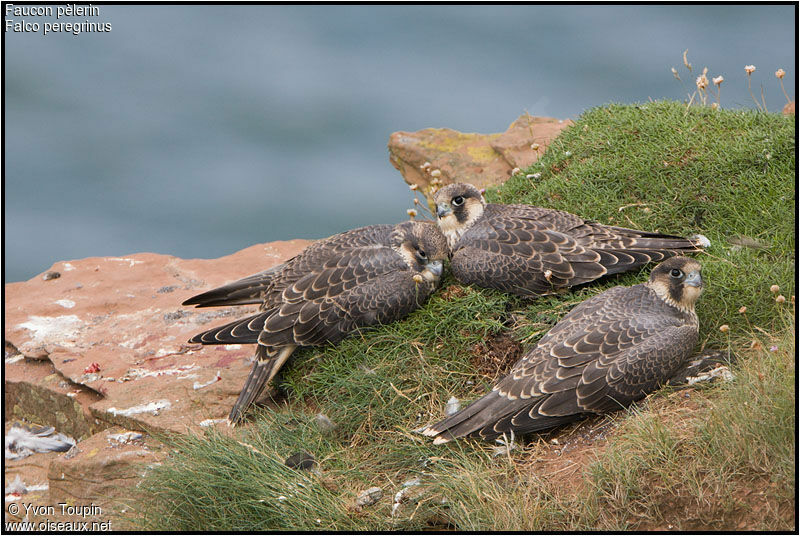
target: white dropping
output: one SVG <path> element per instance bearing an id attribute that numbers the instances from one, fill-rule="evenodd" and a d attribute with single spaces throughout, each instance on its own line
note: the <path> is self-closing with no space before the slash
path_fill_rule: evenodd
<path id="1" fill-rule="evenodd" d="M 60 299 L 55 301 L 56 304 L 68 309 L 75 307 L 75 302 L 71 300 L 65 299 Z"/>
<path id="2" fill-rule="evenodd" d="M 32 337 L 37 340 L 52 339 L 50 340 L 67 339 L 75 337 L 79 328 L 82 324 L 78 316 L 74 315 L 65 315 L 56 317 L 30 316 L 28 321 L 17 325 L 16 327 L 26 329 L 32 332 Z"/>
<path id="3" fill-rule="evenodd" d="M 121 445 L 129 443 L 132 441 L 138 440 L 142 438 L 143 434 L 139 432 L 131 431 L 114 434 L 110 434 L 107 436 L 108 442 L 112 444 L 116 443 Z"/>
<path id="4" fill-rule="evenodd" d="M 136 260 L 129 258 L 122 258 L 114 257 L 112 258 L 108 258 L 104 260 L 108 261 L 127 262 L 129 262 L 129 267 L 132 267 L 136 264 L 141 264 L 145 262 L 143 261 Z"/>
<path id="5" fill-rule="evenodd" d="M 198 426 L 204 427 L 208 427 L 212 426 L 216 424 L 219 424 L 227 422 L 227 419 L 223 418 L 224 419 L 206 419 L 200 422 Z"/>
<path id="6" fill-rule="evenodd" d="M 107 411 L 113 415 L 118 416 L 124 416 L 128 417 L 134 415 L 144 413 L 152 413 L 155 417 L 159 414 L 161 410 L 168 409 L 171 407 L 171 403 L 166 400 L 161 400 L 152 402 L 135 406 L 125 409 L 118 409 L 114 407 L 109 408 Z"/>
<path id="7" fill-rule="evenodd" d="M 204 383 L 194 382 L 193 387 L 194 390 L 198 390 L 211 385 L 221 380 L 221 376 L 220 371 L 217 371 L 216 376 L 210 380 Z"/>

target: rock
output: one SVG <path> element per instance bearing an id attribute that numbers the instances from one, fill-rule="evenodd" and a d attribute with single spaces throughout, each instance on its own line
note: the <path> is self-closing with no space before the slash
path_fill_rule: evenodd
<path id="1" fill-rule="evenodd" d="M 311 454 L 304 452 L 298 452 L 285 460 L 285 465 L 292 469 L 296 469 L 307 470 L 313 468 L 316 462 L 314 458 Z"/>
<path id="2" fill-rule="evenodd" d="M 220 259 L 180 259 L 170 256 L 145 253 L 118 258 L 92 258 L 55 264 L 50 270 L 62 273 L 60 278 L 35 277 L 26 282 L 5 284 L 5 313 L 4 416 L 8 433 L 11 420 L 24 419 L 79 440 L 76 447 L 67 452 L 37 453 L 23 459 L 6 461 L 5 480 L 12 483 L 17 476 L 29 492 L 18 499 L 39 508 L 45 515 L 30 514 L 30 520 L 87 521 L 73 511 L 61 515 L 59 503 L 101 507 L 102 513 L 91 520 L 103 523 L 119 509 L 121 493 L 128 494 L 139 481 L 145 468 L 158 460 L 139 432 L 152 430 L 183 433 L 202 430 L 202 426 L 223 423 L 251 368 L 252 347 L 188 345 L 186 341 L 199 331 L 247 314 L 252 308 L 195 309 L 182 307 L 181 302 L 197 293 L 269 268 L 299 253 L 310 242 L 302 240 L 257 245 Z M 104 432 L 115 424 L 123 425 L 128 430 Z M 108 530 L 106 526 L 88 523 L 91 530 Z M 121 529 L 116 517 L 111 528 Z M 223 424 L 220 431 L 230 433 Z"/>
<path id="3" fill-rule="evenodd" d="M 4 418 L 7 423 L 14 419 L 22 419 L 51 426 L 60 432 L 77 439 L 88 437 L 110 425 L 99 421 L 92 416 L 89 409 L 90 405 L 101 400 L 102 396 L 88 388 L 71 382 L 58 372 L 50 361 L 24 359 L 16 362 L 5 364 L 4 388 Z"/>
<path id="4" fill-rule="evenodd" d="M 164 455 L 160 451 L 160 447 L 147 437 L 122 443 L 113 439 L 114 435 L 125 437 L 127 431 L 115 427 L 95 435 L 79 444 L 77 453 L 71 457 L 64 455 L 57 457 L 50 462 L 47 474 L 49 489 L 49 503 L 55 505 L 65 503 L 71 507 L 74 514 L 81 512 L 91 514 L 82 520 L 101 522 L 112 520 L 111 528 L 119 531 L 119 515 L 133 497 L 135 489 L 149 468 L 159 464 Z"/>
<path id="5" fill-rule="evenodd" d="M 501 184 L 507 180 L 514 168 L 523 168 L 532 164 L 544 153 L 547 146 L 563 129 L 572 124 L 569 120 L 535 117 L 524 114 L 511 124 L 505 133 L 492 134 L 462 133 L 449 129 L 426 129 L 415 132 L 396 132 L 391 135 L 388 146 L 392 165 L 399 170 L 409 185 L 417 184 L 423 193 L 430 198 L 430 184 L 437 179 L 443 185 L 455 182 L 468 182 L 480 188 Z M 537 149 L 530 148 L 534 144 L 539 144 Z"/>
<path id="6" fill-rule="evenodd" d="M 356 507 L 363 507 L 372 505 L 382 498 L 383 492 L 381 488 L 377 487 L 372 487 L 360 492 L 356 499 Z"/>
<path id="7" fill-rule="evenodd" d="M 6 285 L 6 339 L 24 355 L 34 354 L 44 362 L 36 366 L 29 358 L 6 363 L 6 418 L 13 415 L 46 424 L 79 439 L 114 423 L 135 430 L 149 429 L 184 433 L 191 429 L 199 430 L 200 421 L 225 418 L 250 370 L 251 346 L 192 346 L 185 342 L 198 332 L 254 311 L 256 306 L 198 309 L 180 306 L 182 301 L 200 292 L 265 269 L 297 254 L 310 242 L 295 240 L 253 246 L 227 257 L 209 260 L 185 260 L 169 256 L 145 253 L 119 258 L 92 258 L 55 264 L 51 270 L 61 271 L 62 277 L 44 282 L 41 277 Z M 63 430 L 65 423 L 77 429 Z"/>

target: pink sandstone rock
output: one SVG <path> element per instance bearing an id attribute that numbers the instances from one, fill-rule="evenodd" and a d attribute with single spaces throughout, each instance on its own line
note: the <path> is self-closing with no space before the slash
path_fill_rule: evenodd
<path id="1" fill-rule="evenodd" d="M 495 134 L 462 133 L 449 129 L 426 129 L 415 132 L 396 132 L 391 135 L 388 146 L 392 165 L 399 170 L 409 185 L 416 184 L 424 194 L 430 198 L 430 190 L 437 174 L 441 185 L 457 182 L 468 182 L 480 188 L 499 185 L 506 181 L 514 168 L 524 168 L 534 163 L 545 151 L 550 142 L 565 128 L 573 123 L 569 120 L 535 117 L 524 114 L 511 124 L 506 132 Z M 532 148 L 532 144 L 539 144 L 537 149 Z"/>
<path id="2" fill-rule="evenodd" d="M 226 417 L 248 373 L 253 349 L 249 346 L 194 346 L 185 342 L 195 333 L 254 311 L 255 307 L 195 309 L 180 306 L 181 302 L 198 293 L 276 265 L 299 253 L 309 242 L 301 239 L 253 246 L 229 256 L 210 260 L 185 260 L 169 256 L 145 253 L 116 258 L 91 258 L 54 264 L 50 271 L 60 272 L 61 277 L 45 280 L 40 275 L 24 282 L 5 285 L 5 340 L 13 344 L 24 355 L 44 356 L 54 369 L 35 372 L 31 360 L 8 358 L 5 365 L 7 393 L 15 395 L 6 401 L 12 415 L 34 417 L 41 412 L 34 407 L 35 400 L 51 399 L 71 421 L 82 413 L 69 405 L 66 395 L 71 389 L 81 396 L 92 416 L 107 427 L 112 423 L 132 429 L 185 432 Z M 82 437 L 97 430 L 93 420 L 83 414 L 84 423 L 72 432 Z M 85 387 L 94 392 L 93 396 L 81 392 Z"/>
<path id="3" fill-rule="evenodd" d="M 205 426 L 218 426 L 223 433 L 231 433 L 224 421 L 250 369 L 251 346 L 234 347 L 190 345 L 185 342 L 195 333 L 255 310 L 255 306 L 246 308 L 200 309 L 182 307 L 180 302 L 198 293 L 273 266 L 301 252 L 310 242 L 301 240 L 256 245 L 223 258 L 185 260 L 169 256 L 144 253 L 117 258 L 93 258 L 57 263 L 46 273 L 24 282 L 5 284 L 5 312 L 4 415 L 6 432 L 14 421 L 23 419 L 51 427 L 79 441 L 74 451 L 41 453 L 5 463 L 6 482 L 17 479 L 34 489 L 10 501 L 39 507 L 43 515 L 29 515 L 29 521 L 87 521 L 80 515 L 61 515 L 59 502 L 100 508 L 88 521 L 102 523 L 112 521 L 111 529 L 125 529 L 124 516 L 118 516 L 146 468 L 160 460 L 148 433 L 131 443 L 113 439 L 126 431 L 112 426 L 116 423 L 132 430 L 181 432 L 199 431 Z"/>
<path id="4" fill-rule="evenodd" d="M 49 500 L 51 504 L 66 503 L 74 507 L 65 513 L 82 512 L 90 514 L 83 519 L 97 524 L 108 523 L 111 530 L 128 529 L 120 515 L 135 499 L 135 488 L 149 470 L 160 463 L 164 456 L 162 447 L 149 436 L 117 427 L 112 427 L 80 443 L 72 456 L 57 456 L 48 466 Z"/>

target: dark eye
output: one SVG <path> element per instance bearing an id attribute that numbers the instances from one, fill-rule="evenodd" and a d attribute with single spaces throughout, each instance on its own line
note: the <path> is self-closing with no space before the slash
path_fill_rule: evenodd
<path id="1" fill-rule="evenodd" d="M 453 198 L 452 201 L 453 206 L 459 206 L 463 204 L 464 202 L 464 198 L 461 196 L 457 196 Z"/>
<path id="2" fill-rule="evenodd" d="M 423 259 L 427 259 L 427 254 L 422 250 L 418 250 L 418 255 Z"/>
<path id="3" fill-rule="evenodd" d="M 684 275 L 682 271 L 678 269 L 672 269 L 670 272 L 671 277 L 676 278 L 680 278 Z"/>

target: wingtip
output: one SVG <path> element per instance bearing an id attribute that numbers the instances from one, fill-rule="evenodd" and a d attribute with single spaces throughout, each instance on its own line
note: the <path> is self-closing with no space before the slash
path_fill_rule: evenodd
<path id="1" fill-rule="evenodd" d="M 433 427 L 429 427 L 427 428 L 421 432 L 423 434 L 422 435 L 430 437 L 438 435 L 439 432 L 432 428 Z"/>
<path id="2" fill-rule="evenodd" d="M 450 441 L 452 440 L 441 436 L 439 436 L 434 439 L 433 444 L 436 445 L 442 444 Z"/>
<path id="3" fill-rule="evenodd" d="M 193 306 L 200 307 L 202 303 L 202 300 L 198 299 L 200 298 L 205 294 L 198 294 L 187 299 L 180 304 L 183 306 L 190 306 L 195 305 Z"/>

